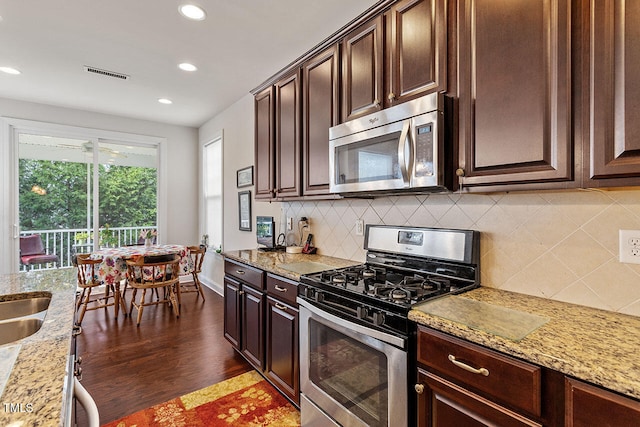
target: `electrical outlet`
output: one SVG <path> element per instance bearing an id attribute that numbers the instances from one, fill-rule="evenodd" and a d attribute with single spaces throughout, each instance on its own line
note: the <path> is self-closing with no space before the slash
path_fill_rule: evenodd
<path id="1" fill-rule="evenodd" d="M 359 236 L 362 236 L 364 231 L 364 224 L 363 220 L 359 220 L 361 219 L 355 221 L 355 234 Z"/>
<path id="2" fill-rule="evenodd" d="M 293 229 L 293 218 L 291 217 L 287 217 L 287 230 L 290 231 Z"/>
<path id="3" fill-rule="evenodd" d="M 622 263 L 631 263 L 640 264 L 640 230 L 619 230 L 619 261 Z"/>

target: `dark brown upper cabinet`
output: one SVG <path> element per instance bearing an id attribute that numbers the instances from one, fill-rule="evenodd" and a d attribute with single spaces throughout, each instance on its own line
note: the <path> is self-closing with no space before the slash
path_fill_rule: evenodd
<path id="1" fill-rule="evenodd" d="M 573 186 L 573 148 L 571 124 L 571 0 L 543 1 L 515 0 L 506 2 L 494 0 L 458 0 L 458 31 L 459 157 L 459 166 L 464 171 L 463 188 L 510 184 L 545 183 L 535 188 L 549 187 L 553 181 L 564 181 L 563 186 Z"/>
<path id="2" fill-rule="evenodd" d="M 270 86 L 255 95 L 254 101 L 255 123 L 255 199 L 272 199 L 275 195 L 275 187 L 274 180 L 275 176 L 274 169 L 274 88 Z"/>
<path id="3" fill-rule="evenodd" d="M 301 148 L 300 140 L 301 130 L 301 99 L 300 70 L 296 71 L 275 83 L 275 103 L 276 123 L 275 127 L 276 135 L 275 139 L 276 171 L 275 185 L 276 197 L 289 197 L 301 195 L 301 181 L 300 176 Z"/>
<path id="4" fill-rule="evenodd" d="M 589 82 L 590 102 L 587 103 L 590 122 L 585 134 L 589 136 L 590 167 L 586 178 L 586 186 L 627 185 L 638 185 L 638 179 L 625 181 L 613 178 L 640 177 L 640 82 L 637 77 L 640 73 L 640 8 L 636 2 L 602 1 L 593 0 L 585 4 L 591 9 L 585 13 L 585 19 L 590 19 L 589 49 L 591 53 L 589 65 L 592 74 Z"/>
<path id="5" fill-rule="evenodd" d="M 435 91 L 445 90 L 446 86 L 447 42 L 446 9 L 444 0 L 403 0 L 392 6 L 387 14 L 388 30 L 388 77 L 386 101 L 385 105 L 390 106 L 410 100 Z"/>
<path id="6" fill-rule="evenodd" d="M 342 116 L 344 122 L 379 110 L 383 108 L 382 100 L 384 88 L 383 72 L 384 68 L 384 15 L 380 15 L 354 30 L 343 39 L 342 46 L 343 50 L 342 59 Z"/>
<path id="7" fill-rule="evenodd" d="M 315 56 L 303 64 L 303 163 L 302 167 L 303 179 L 303 195 L 317 195 L 328 194 L 329 188 L 329 128 L 339 123 L 339 49 L 337 44 Z"/>
<path id="8" fill-rule="evenodd" d="M 346 35 L 342 43 L 342 120 L 346 121 L 416 98 L 425 94 L 446 89 L 447 37 L 445 0 L 403 0 L 396 3 L 383 15 L 378 16 Z"/>

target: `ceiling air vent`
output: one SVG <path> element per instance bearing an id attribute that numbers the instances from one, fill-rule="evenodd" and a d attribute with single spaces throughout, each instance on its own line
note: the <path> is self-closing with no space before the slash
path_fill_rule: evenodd
<path id="1" fill-rule="evenodd" d="M 131 77 L 130 76 L 125 74 L 112 71 L 110 71 L 89 66 L 85 66 L 84 68 L 86 72 L 97 74 L 105 76 L 119 79 L 123 80 L 127 80 Z"/>

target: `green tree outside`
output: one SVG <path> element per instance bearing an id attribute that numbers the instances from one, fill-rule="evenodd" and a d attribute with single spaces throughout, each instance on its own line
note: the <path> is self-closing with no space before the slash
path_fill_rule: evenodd
<path id="1" fill-rule="evenodd" d="M 91 176 L 87 177 L 87 165 L 82 163 L 20 159 L 19 166 L 19 198 L 20 228 L 24 231 L 32 230 L 85 228 L 87 223 L 87 181 Z M 99 214 L 100 228 L 107 224 L 111 227 L 152 226 L 156 224 L 157 208 L 157 178 L 156 169 L 126 166 L 99 165 L 99 193 L 100 199 Z"/>

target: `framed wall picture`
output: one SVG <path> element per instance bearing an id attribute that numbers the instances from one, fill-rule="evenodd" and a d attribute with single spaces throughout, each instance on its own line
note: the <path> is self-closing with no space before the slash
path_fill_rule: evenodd
<path id="1" fill-rule="evenodd" d="M 252 231 L 251 216 L 251 191 L 243 191 L 238 193 L 239 213 L 239 230 L 244 231 Z"/>
<path id="2" fill-rule="evenodd" d="M 237 188 L 247 187 L 253 185 L 253 166 L 250 166 L 245 168 L 237 170 Z"/>

